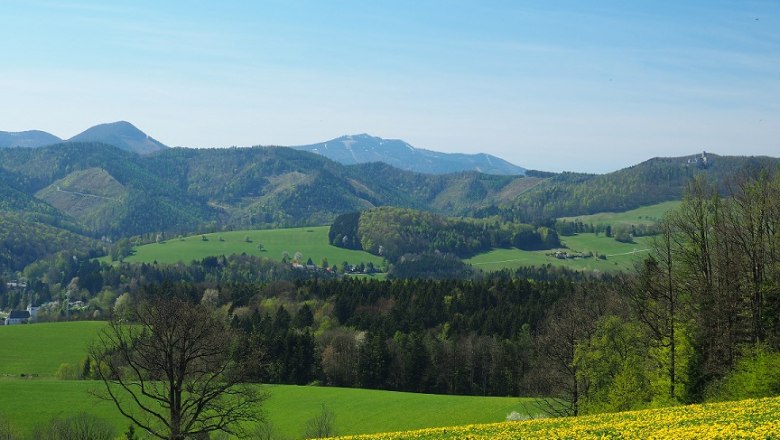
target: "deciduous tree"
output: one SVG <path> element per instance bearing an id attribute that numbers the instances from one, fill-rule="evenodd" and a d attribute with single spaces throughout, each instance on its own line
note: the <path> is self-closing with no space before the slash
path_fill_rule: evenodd
<path id="1" fill-rule="evenodd" d="M 133 308 L 128 320 L 114 319 L 100 334 L 97 343 L 90 348 L 96 372 L 106 385 L 101 397 L 112 400 L 123 415 L 156 438 L 178 440 L 218 431 L 242 436 L 241 423 L 259 420 L 260 405 L 264 397 L 254 386 L 242 383 L 245 373 L 243 366 L 233 359 L 236 338 L 230 329 L 207 308 L 182 299 L 151 300 Z"/>

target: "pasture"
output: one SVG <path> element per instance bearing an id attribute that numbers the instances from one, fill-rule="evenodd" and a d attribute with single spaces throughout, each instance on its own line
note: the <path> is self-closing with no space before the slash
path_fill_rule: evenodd
<path id="1" fill-rule="evenodd" d="M 307 420 L 320 413 L 323 404 L 334 413 L 337 432 L 344 435 L 420 429 L 462 424 L 500 422 L 512 411 L 528 414 L 537 414 L 533 399 L 435 395 L 373 390 L 326 387 L 279 385 L 260 385 L 270 396 L 262 407 L 276 434 L 284 438 L 300 438 Z M 88 345 L 105 322 L 69 322 L 0 327 L 0 388 L 9 399 L 0 399 L 0 419 L 9 420 L 14 427 L 24 435 L 29 435 L 33 428 L 56 416 L 66 416 L 81 412 L 88 412 L 110 421 L 121 433 L 127 429 L 128 423 L 110 402 L 100 400 L 91 393 L 102 389 L 102 382 L 91 380 L 55 380 L 54 373 L 60 364 L 66 362 L 77 365 L 86 357 Z"/>
<path id="2" fill-rule="evenodd" d="M 504 269 L 514 269 L 525 266 L 540 266 L 549 264 L 555 266 L 560 266 L 575 270 L 610 272 L 630 269 L 637 260 L 646 256 L 650 245 L 651 237 L 636 237 L 634 243 L 621 243 L 607 236 L 590 233 L 583 233 L 570 236 L 561 236 L 561 242 L 567 247 L 558 250 L 571 253 L 575 252 L 584 254 L 593 253 L 594 257 L 584 258 L 562 259 L 556 258 L 554 254 L 556 250 L 527 251 L 519 249 L 495 249 L 485 253 L 477 255 L 464 261 L 478 269 L 486 271 L 494 271 Z M 594 255 L 604 255 L 607 259 L 599 259 Z"/>
<path id="3" fill-rule="evenodd" d="M 623 212 L 605 212 L 588 215 L 584 215 L 560 218 L 560 220 L 569 221 L 579 221 L 585 224 L 591 224 L 595 225 L 602 224 L 609 224 L 613 227 L 621 225 L 650 225 L 656 223 L 661 220 L 666 213 L 679 207 L 681 201 L 670 201 L 657 204 L 645 206 L 635 209 Z"/>
<path id="4" fill-rule="evenodd" d="M 382 265 L 383 258 L 365 252 L 345 249 L 330 245 L 328 241 L 329 226 L 265 230 L 253 230 L 231 231 L 196 235 L 178 238 L 171 238 L 159 243 L 154 243 L 136 247 L 133 254 L 124 260 L 128 262 L 151 263 L 155 261 L 165 263 L 189 262 L 211 256 L 242 254 L 260 256 L 279 261 L 285 252 L 292 258 L 298 252 L 302 253 L 303 263 L 309 258 L 319 267 L 323 258 L 327 258 L 329 265 L 341 265 L 344 261 L 354 264 L 372 262 L 377 268 Z"/>
<path id="5" fill-rule="evenodd" d="M 100 321 L 83 321 L 81 322 L 46 323 L 26 325 L 0 326 L 0 377 L 19 377 L 23 375 L 44 378 L 54 376 L 61 363 L 68 363 L 76 367 L 86 358 L 88 346 L 98 332 L 107 323 Z"/>

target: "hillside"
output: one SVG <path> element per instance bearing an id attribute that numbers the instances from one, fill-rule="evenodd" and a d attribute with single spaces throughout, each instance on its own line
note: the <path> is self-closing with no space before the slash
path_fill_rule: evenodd
<path id="1" fill-rule="evenodd" d="M 472 171 L 439 175 L 415 173 L 377 162 L 346 166 L 319 155 L 282 147 L 211 149 L 168 148 L 143 156 L 103 143 L 68 142 L 37 148 L 0 148 L 0 212 L 13 213 L 26 220 L 96 238 L 104 236 L 114 239 L 135 235 L 164 233 L 172 235 L 228 230 L 275 228 L 331 224 L 338 215 L 385 206 L 408 208 L 448 217 L 463 216 L 542 225 L 551 217 L 583 215 L 598 212 L 615 212 L 681 198 L 687 181 L 699 173 L 724 188 L 741 172 L 754 172 L 757 166 L 775 167 L 779 160 L 772 158 L 727 157 L 708 154 L 706 164 L 700 156 L 654 159 L 606 175 L 564 174 L 540 177 L 490 175 Z"/>
<path id="2" fill-rule="evenodd" d="M 429 174 L 444 174 L 465 171 L 476 171 L 487 174 L 506 175 L 521 175 L 525 174 L 525 169 L 494 156 L 482 153 L 474 154 L 443 153 L 415 147 L 401 140 L 395 139 L 385 139 L 365 134 L 343 136 L 326 142 L 308 145 L 292 147 L 296 149 L 319 154 L 337 162 L 347 165 L 375 162 L 382 162 L 400 169 Z"/>
<path id="3" fill-rule="evenodd" d="M 41 210 L 74 219 L 81 227 L 95 235 L 127 236 L 152 232 L 184 233 L 223 228 L 258 228 L 328 224 L 339 214 L 385 205 L 394 205 L 433 210 L 445 214 L 462 214 L 500 200 L 506 200 L 539 182 L 537 178 L 486 175 L 472 172 L 446 175 L 426 175 L 399 170 L 384 164 L 369 164 L 347 167 L 317 155 L 280 147 L 267 147 L 216 149 L 165 149 L 152 155 L 140 156 L 106 144 L 73 142 L 32 149 L 13 148 L 0 150 L 0 184 L 10 194 L 2 201 L 11 212 Z"/>
<path id="4" fill-rule="evenodd" d="M 156 231 L 179 231 L 197 228 L 216 220 L 216 212 L 204 202 L 196 199 L 162 176 L 150 171 L 139 155 L 106 144 L 73 142 L 32 149 L 0 149 L 0 175 L 6 174 L 15 191 L 31 196 L 37 195 L 37 202 L 58 214 L 60 218 L 73 218 L 77 225 L 76 230 L 83 230 L 97 237 L 104 235 L 124 236 Z M 26 206 L 11 211 L 29 212 Z"/>
<path id="5" fill-rule="evenodd" d="M 77 220 L 87 228 L 93 230 L 107 230 L 112 226 L 103 222 L 114 216 L 115 211 L 121 209 L 123 201 L 129 196 L 129 191 L 106 171 L 99 168 L 90 168 L 74 172 L 35 193 L 35 197 L 46 202 L 63 213 Z"/>
<path id="6" fill-rule="evenodd" d="M 44 223 L 39 218 L 12 213 L 0 212 L 0 274 L 6 270 L 19 271 L 29 264 L 39 259 L 63 250 L 68 250 L 72 252 L 87 255 L 101 247 L 97 241 L 65 229 Z"/>
<path id="7" fill-rule="evenodd" d="M 723 192 L 740 173 L 754 173 L 761 167 L 775 169 L 780 161 L 776 158 L 765 157 L 719 156 L 708 152 L 697 155 L 669 158 L 654 158 L 633 166 L 603 175 L 564 173 L 551 177 L 518 197 L 513 202 L 480 212 L 481 215 L 498 214 L 507 219 L 530 221 L 611 211 L 620 212 L 681 198 L 688 182 L 696 175 L 701 175 L 715 183 Z"/>

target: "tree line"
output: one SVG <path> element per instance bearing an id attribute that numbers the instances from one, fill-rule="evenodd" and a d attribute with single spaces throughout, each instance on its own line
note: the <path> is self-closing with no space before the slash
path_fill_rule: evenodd
<path id="1" fill-rule="evenodd" d="M 650 256 L 610 289 L 584 292 L 566 298 L 549 309 L 537 335 L 540 363 L 547 365 L 543 393 L 560 397 L 567 405 L 550 408 L 565 414 L 621 410 L 673 403 L 777 395 L 780 385 L 775 371 L 780 371 L 780 247 L 780 176 L 767 170 L 747 170 L 732 182 L 727 196 L 722 196 L 714 185 L 701 178 L 694 179 L 689 185 L 681 207 L 667 215 L 662 222 Z"/>
<path id="2" fill-rule="evenodd" d="M 382 207 L 356 213 L 345 214 L 336 218 L 329 232 L 329 239 L 332 245 L 354 249 L 361 249 L 376 255 L 384 256 L 394 262 L 403 255 L 414 254 L 435 253 L 452 254 L 460 258 L 466 258 L 494 248 L 507 248 L 514 247 L 526 250 L 547 249 L 560 246 L 558 235 L 555 230 L 545 227 L 538 227 L 528 224 L 503 222 L 496 219 L 447 218 L 428 212 L 404 208 Z"/>

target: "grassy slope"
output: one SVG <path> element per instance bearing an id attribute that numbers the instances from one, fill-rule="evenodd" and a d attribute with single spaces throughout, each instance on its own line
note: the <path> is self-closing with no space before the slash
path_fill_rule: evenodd
<path id="1" fill-rule="evenodd" d="M 22 374 L 32 374 L 44 377 L 49 376 L 53 377 L 61 363 L 69 363 L 77 367 L 86 356 L 88 345 L 99 329 L 105 326 L 105 322 L 84 321 L 86 322 L 46 323 L 28 325 L 6 326 L 0 326 L 0 376 L 18 376 Z"/>
<path id="2" fill-rule="evenodd" d="M 637 237 L 634 244 L 621 243 L 605 236 L 585 233 L 572 236 L 564 236 L 560 239 L 566 247 L 573 251 L 598 253 L 609 256 L 606 261 L 594 258 L 561 260 L 548 255 L 552 251 L 525 251 L 517 249 L 497 249 L 473 257 L 465 261 L 484 271 L 492 271 L 504 269 L 512 269 L 523 266 L 538 266 L 548 264 L 579 270 L 602 271 L 613 271 L 630 269 L 635 261 L 645 255 L 651 239 L 647 237 Z M 663 217 L 665 213 L 677 208 L 681 202 L 677 201 L 670 201 L 622 212 L 608 212 L 572 217 L 561 218 L 561 220 L 580 221 L 586 224 L 609 224 L 613 226 L 624 225 L 649 225 L 655 223 Z"/>
<path id="3" fill-rule="evenodd" d="M 780 397 L 721 403 L 671 407 L 658 409 L 577 417 L 509 422 L 485 425 L 454 426 L 446 428 L 351 437 L 350 440 L 399 440 L 454 439 L 468 438 L 473 440 L 546 439 L 554 438 L 569 439 L 695 439 L 776 439 L 780 438 Z"/>
<path id="4" fill-rule="evenodd" d="M 363 434 L 440 427 L 462 424 L 500 422 L 511 412 L 535 413 L 532 399 L 433 395 L 357 389 L 271 385 L 265 387 L 270 397 L 262 407 L 275 432 L 287 438 L 300 438 L 307 420 L 320 413 L 323 403 L 335 414 L 335 427 L 340 435 Z M 125 431 L 129 423 L 116 409 L 111 402 L 103 401 L 92 395 L 94 391 L 102 391 L 102 381 L 71 381 L 47 379 L 27 380 L 6 378 L 0 380 L 0 388 L 9 399 L 0 399 L 0 416 L 8 419 L 21 432 L 29 434 L 34 427 L 56 416 L 65 416 L 83 412 L 94 414 L 111 422 L 120 431 Z"/>
<path id="5" fill-rule="evenodd" d="M 372 433 L 405 430 L 470 423 L 501 422 L 509 412 L 535 413 L 530 399 L 430 395 L 344 388 L 268 385 L 270 397 L 264 406 L 266 412 L 276 431 L 286 437 L 298 438 L 307 420 L 318 414 L 323 403 L 335 413 L 337 430 L 341 434 Z M 0 375 L 0 389 L 6 395 L 14 398 L 0 399 L 0 414 L 8 418 L 21 432 L 29 434 L 34 427 L 55 416 L 87 411 L 111 421 L 122 432 L 129 425 L 110 403 L 101 401 L 90 395 L 90 390 L 100 390 L 103 383 L 96 381 L 59 381 L 51 377 L 62 361 L 77 365 L 86 355 L 86 347 L 104 322 L 73 322 L 0 327 Z M 19 379 L 20 373 L 37 373 L 47 378 Z"/>
<path id="6" fill-rule="evenodd" d="M 595 258 L 560 260 L 549 254 L 553 252 L 549 250 L 537 251 L 526 251 L 518 249 L 497 249 L 473 257 L 465 261 L 479 269 L 487 271 L 493 271 L 506 268 L 511 269 L 524 266 L 539 266 L 547 264 L 562 266 L 576 270 L 611 271 L 628 269 L 632 267 L 633 262 L 645 255 L 651 238 L 647 237 L 637 237 L 632 244 L 621 243 L 605 236 L 586 233 L 572 236 L 560 237 L 562 241 L 570 251 L 590 252 L 607 255 L 606 261 Z"/>
<path id="7" fill-rule="evenodd" d="M 208 241 L 203 241 L 201 235 L 186 237 L 182 239 L 173 238 L 163 243 L 156 243 L 137 247 L 134 254 L 125 260 L 129 262 L 156 262 L 163 263 L 188 262 L 210 256 L 237 254 L 245 253 L 280 260 L 283 252 L 288 252 L 291 258 L 297 252 L 302 252 L 304 261 L 310 257 L 315 264 L 320 265 L 322 258 L 326 257 L 330 265 L 337 264 L 347 261 L 352 264 L 373 262 L 377 267 L 383 262 L 381 258 L 365 252 L 339 248 L 328 244 L 328 226 L 266 230 L 257 230 L 235 231 L 206 234 Z M 266 249 L 262 252 L 258 250 L 258 244 L 262 244 Z M 247 235 L 252 242 L 245 242 Z M 220 241 L 220 236 L 225 241 Z"/>
<path id="8" fill-rule="evenodd" d="M 502 421 L 512 411 L 528 414 L 536 414 L 533 399 L 416 394 L 374 390 L 322 387 L 268 386 L 271 396 L 266 405 L 269 418 L 278 432 L 287 436 L 296 436 L 301 434 L 306 421 L 319 413 L 323 404 L 335 413 L 335 426 L 338 433 L 344 435 L 363 433 L 375 433 L 456 425 L 455 419 L 466 423 L 488 423 L 492 421 Z"/>
<path id="9" fill-rule="evenodd" d="M 585 215 L 570 217 L 564 217 L 560 220 L 576 221 L 580 221 L 585 224 L 611 224 L 612 226 L 623 225 L 638 225 L 643 224 L 647 225 L 655 223 L 664 217 L 665 213 L 679 207 L 681 201 L 670 201 L 652 205 L 645 206 L 633 210 L 622 212 L 606 212 L 589 215 Z"/>

